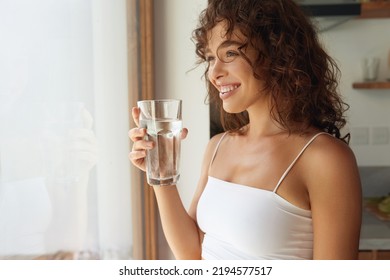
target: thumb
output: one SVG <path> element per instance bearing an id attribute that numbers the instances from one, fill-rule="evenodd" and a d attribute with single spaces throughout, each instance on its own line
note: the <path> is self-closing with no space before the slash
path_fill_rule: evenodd
<path id="1" fill-rule="evenodd" d="M 183 128 L 181 132 L 180 138 L 183 139 L 185 139 L 187 137 L 188 133 L 188 129 L 187 128 Z"/>

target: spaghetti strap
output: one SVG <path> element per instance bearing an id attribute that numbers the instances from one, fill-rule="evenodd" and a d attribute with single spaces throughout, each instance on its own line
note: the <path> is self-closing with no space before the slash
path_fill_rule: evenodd
<path id="1" fill-rule="evenodd" d="M 218 142 L 216 146 L 210 162 L 209 167 L 210 168 L 212 164 L 217 153 L 219 147 L 224 137 L 226 136 L 227 132 L 225 132 L 221 137 Z"/>
<path id="2" fill-rule="evenodd" d="M 276 193 L 277 190 L 282 182 L 285 178 L 289 172 L 306 149 L 319 135 L 324 134 L 329 134 L 325 132 L 320 132 L 316 134 L 306 143 L 306 144 L 294 160 L 286 170 L 281 177 L 278 182 L 273 192 Z"/>

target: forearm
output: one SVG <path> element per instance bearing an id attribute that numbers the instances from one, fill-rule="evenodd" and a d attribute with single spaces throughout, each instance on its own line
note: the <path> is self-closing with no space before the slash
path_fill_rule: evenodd
<path id="1" fill-rule="evenodd" d="M 188 214 L 182 203 L 176 186 L 166 186 L 162 187 L 154 187 L 164 233 L 169 245 L 177 259 L 201 259 L 201 243 L 197 224 Z"/>

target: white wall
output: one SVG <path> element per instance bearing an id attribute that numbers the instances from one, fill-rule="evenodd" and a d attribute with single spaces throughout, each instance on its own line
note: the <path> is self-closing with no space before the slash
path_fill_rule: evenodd
<path id="1" fill-rule="evenodd" d="M 351 146 L 357 157 L 359 166 L 390 166 L 390 144 L 375 144 L 377 139 L 373 134 L 376 128 L 390 130 L 390 89 L 380 90 L 357 90 L 352 88 L 352 83 L 358 81 L 362 81 L 361 62 L 364 57 L 373 55 L 378 56 L 381 60 L 378 80 L 384 81 L 390 74 L 386 64 L 388 52 L 390 51 L 390 19 L 353 19 L 328 31 L 320 34 L 324 43 L 329 52 L 338 62 L 342 72 L 342 77 L 340 89 L 347 102 L 351 106 L 348 115 L 348 119 L 349 123 L 348 128 L 351 132 L 352 137 Z"/>

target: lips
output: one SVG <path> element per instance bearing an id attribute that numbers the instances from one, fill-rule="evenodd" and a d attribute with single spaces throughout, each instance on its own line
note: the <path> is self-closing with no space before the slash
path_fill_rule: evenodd
<path id="1" fill-rule="evenodd" d="M 224 85 L 220 86 L 220 92 L 219 97 L 223 100 L 224 100 L 228 98 L 233 95 L 236 91 L 236 89 L 240 87 L 240 85 L 238 84 L 232 84 L 228 85 Z"/>

